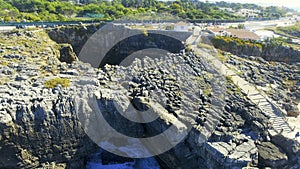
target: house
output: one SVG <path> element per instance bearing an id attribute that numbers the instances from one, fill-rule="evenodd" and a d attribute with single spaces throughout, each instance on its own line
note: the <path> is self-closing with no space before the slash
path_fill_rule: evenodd
<path id="1" fill-rule="evenodd" d="M 250 18 L 255 18 L 260 16 L 258 15 L 262 12 L 260 10 L 252 9 L 241 9 L 235 14 L 245 17 Z"/>
<path id="2" fill-rule="evenodd" d="M 233 12 L 235 11 L 231 8 L 221 8 L 223 7 L 219 8 L 220 10 L 229 12 Z"/>
<path id="3" fill-rule="evenodd" d="M 189 24 L 185 22 L 181 21 L 179 23 L 178 21 L 175 25 L 174 23 L 174 31 L 184 32 L 188 32 L 189 30 Z"/>
<path id="4" fill-rule="evenodd" d="M 258 30 L 254 32 L 256 33 L 254 34 L 257 34 L 261 39 L 261 41 L 268 40 L 268 39 L 277 38 L 281 36 L 276 34 L 272 31 L 264 30 Z"/>
<path id="5" fill-rule="evenodd" d="M 230 29 L 215 27 L 212 27 L 208 28 L 208 32 L 209 31 L 215 35 L 222 36 L 236 37 L 245 40 L 252 40 L 259 41 L 261 39 L 258 35 L 253 32 L 243 29 Z"/>

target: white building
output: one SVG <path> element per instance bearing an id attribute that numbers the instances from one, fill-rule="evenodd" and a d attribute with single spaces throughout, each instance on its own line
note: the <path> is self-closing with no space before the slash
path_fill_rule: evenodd
<path id="1" fill-rule="evenodd" d="M 188 32 L 189 30 L 189 24 L 182 21 L 179 22 L 175 24 L 174 25 L 174 31 L 184 32 Z"/>
<path id="2" fill-rule="evenodd" d="M 262 12 L 260 10 L 252 9 L 241 9 L 236 13 L 239 15 L 250 18 L 255 18 L 259 16 L 258 14 Z"/>
<path id="3" fill-rule="evenodd" d="M 219 8 L 220 10 L 229 12 L 233 12 L 235 11 L 231 8 L 224 8 L 223 7 Z"/>

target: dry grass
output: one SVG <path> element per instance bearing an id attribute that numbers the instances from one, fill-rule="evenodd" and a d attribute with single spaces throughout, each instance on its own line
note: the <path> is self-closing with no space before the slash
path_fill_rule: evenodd
<path id="1" fill-rule="evenodd" d="M 5 61 L 1 61 L 0 64 L 3 66 L 8 66 L 9 63 Z"/>
<path id="2" fill-rule="evenodd" d="M 225 62 L 229 59 L 228 58 L 219 52 L 217 55 L 217 58 L 224 63 Z"/>
<path id="3" fill-rule="evenodd" d="M 198 45 L 198 48 L 202 48 L 211 50 L 215 48 L 211 45 L 203 43 L 199 42 L 201 43 L 198 43 L 197 47 Z"/>
<path id="4" fill-rule="evenodd" d="M 70 85 L 70 80 L 66 78 L 52 78 L 54 79 L 47 80 L 44 84 L 45 87 L 48 88 L 53 88 L 57 86 L 57 85 L 61 85 L 63 87 L 69 87 Z"/>

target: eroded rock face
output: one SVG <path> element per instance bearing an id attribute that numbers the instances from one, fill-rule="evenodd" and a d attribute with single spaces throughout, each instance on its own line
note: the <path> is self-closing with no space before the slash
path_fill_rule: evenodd
<path id="1" fill-rule="evenodd" d="M 52 29 L 48 29 L 47 32 L 50 38 L 59 44 L 68 44 L 72 45 L 73 48 L 76 55 L 78 56 L 84 44 L 85 44 L 89 37 L 93 35 L 102 25 L 97 25 L 81 26 L 75 25 L 77 26 L 70 26 Z"/>
<path id="2" fill-rule="evenodd" d="M 163 55 L 166 55 L 167 52 L 172 53 L 178 53 L 185 48 L 183 42 L 192 34 L 189 32 L 182 32 L 179 34 L 175 31 L 153 30 L 148 30 L 145 32 L 135 29 L 131 29 L 125 26 L 108 23 L 108 24 L 81 26 L 73 26 L 63 27 L 47 30 L 48 35 L 51 39 L 59 44 L 70 44 L 78 57 L 81 61 L 89 63 L 96 68 L 103 68 L 105 64 L 118 65 L 128 66 L 133 61 L 135 57 L 140 58 L 146 55 L 150 57 L 151 53 L 147 55 L 147 49 L 158 49 L 161 51 L 157 52 L 157 56 L 152 56 L 158 58 Z M 66 52 L 62 52 L 63 55 Z M 66 57 L 62 57 L 63 60 Z"/>
<path id="3" fill-rule="evenodd" d="M 282 166 L 286 165 L 287 161 L 288 158 L 286 154 L 282 153 L 283 151 L 281 150 L 273 144 L 269 142 L 263 142 L 258 145 L 259 160 L 261 161 L 260 166 L 263 167 L 281 168 Z"/>
<path id="4" fill-rule="evenodd" d="M 259 110 L 238 92 L 235 86 L 229 83 L 225 84 L 227 96 L 223 98 L 215 93 L 206 95 L 203 91 L 207 89 L 210 85 L 205 82 L 208 75 L 205 69 L 199 64 L 192 69 L 188 68 L 196 64 L 197 58 L 191 53 L 184 54 L 166 56 L 165 64 L 158 64 L 163 61 L 157 60 L 146 59 L 142 61 L 137 61 L 132 65 L 126 68 L 117 66 L 106 66 L 103 73 L 99 73 L 99 83 L 101 84 L 98 94 L 96 94 L 99 107 L 95 109 L 92 103 L 92 99 L 86 103 L 81 99 L 74 102 L 82 107 L 87 107 L 79 111 L 93 109 L 93 112 L 100 111 L 117 131 L 134 137 L 149 136 L 156 135 L 166 130 L 173 118 L 181 120 L 188 120 L 194 124 L 192 130 L 185 139 L 172 149 L 156 157 L 160 163 L 165 168 L 235 168 L 241 168 L 251 164 L 256 167 L 260 162 L 256 142 L 270 139 L 267 131 L 269 127 L 267 117 Z M 155 104 L 149 100 L 153 97 L 157 101 L 161 99 L 166 100 L 167 104 L 155 110 L 169 114 L 169 116 L 160 116 L 158 121 L 147 124 L 140 124 L 129 122 L 121 118 L 121 116 L 118 111 L 122 110 L 126 110 L 126 105 L 131 101 L 140 110 L 148 110 Z M 196 72 L 192 75 L 204 75 L 197 78 L 197 81 L 188 81 L 190 89 L 178 95 L 178 89 L 184 89 L 181 80 L 184 76 L 178 73 L 176 77 L 172 77 L 172 73 L 174 66 L 180 70 L 184 69 Z M 193 98 L 195 104 L 190 104 L 189 107 L 199 106 L 198 110 L 187 114 L 190 116 L 198 116 L 195 120 L 188 118 L 184 115 L 179 113 L 182 108 L 181 98 L 188 96 Z M 175 64 L 171 59 L 188 59 L 186 66 Z M 222 106 L 217 109 L 214 105 L 215 97 L 219 97 L 223 101 Z M 91 128 L 95 132 L 89 120 L 85 119 L 85 128 Z M 207 138 L 207 142 L 203 142 L 203 134 L 213 131 Z M 218 114 L 220 117 L 216 123 L 214 123 L 215 118 L 214 114 Z M 162 89 L 162 91 L 153 91 L 154 88 Z M 199 91 L 195 90 L 195 85 L 199 87 Z M 122 108 L 117 109 L 114 105 L 118 105 Z M 112 146 L 118 143 L 111 143 Z M 101 138 L 106 136 L 102 135 Z"/>
<path id="5" fill-rule="evenodd" d="M 85 166 L 84 157 L 97 150 L 98 148 L 85 133 L 81 127 L 80 123 L 75 113 L 71 97 L 80 88 L 74 87 L 67 88 L 57 87 L 50 89 L 43 88 L 43 81 L 46 79 L 39 79 L 33 84 L 39 84 L 37 87 L 30 82 L 29 78 L 22 80 L 8 83 L 0 87 L 1 99 L 1 143 L 0 141 L 1 148 L 0 153 L 6 155 L 1 157 L 0 168 L 26 168 L 39 167 L 52 162 L 65 164 L 65 168 L 79 168 Z M 23 65 L 20 74 L 25 74 L 29 67 Z M 9 67 L 3 69 L 11 69 Z M 85 88 L 89 88 L 87 84 Z M 73 76 L 69 75 L 70 79 Z"/>
<path id="6" fill-rule="evenodd" d="M 60 44 L 59 47 L 60 55 L 59 59 L 61 62 L 72 63 L 74 61 L 78 60 L 76 55 L 75 54 L 71 45 L 69 44 Z"/>
<path id="7" fill-rule="evenodd" d="M 50 40 L 44 32 L 24 32 L 1 34 L 1 48 L 7 50 L 1 56 L 0 73 L 1 84 L 0 87 L 0 150 L 0 168 L 30 168 L 52 166 L 67 168 L 81 168 L 85 166 L 85 157 L 99 148 L 89 139 L 82 128 L 78 119 L 75 113 L 71 97 L 75 92 L 82 90 L 74 86 L 72 82 L 77 83 L 81 82 L 77 77 L 81 74 L 85 75 L 81 80 L 88 79 L 93 82 L 93 78 L 88 71 L 92 71 L 93 76 L 96 76 L 95 70 L 88 65 L 81 63 L 69 65 L 61 62 L 56 58 L 59 53 L 56 49 L 57 44 Z M 71 79 L 71 87 L 65 88 L 59 85 L 52 88 L 47 88 L 43 85 L 47 80 L 51 80 L 59 77 Z M 93 85 L 86 85 L 84 89 L 91 88 L 97 84 L 95 80 Z M 13 57 L 2 57 L 4 56 L 15 56 Z M 10 43 L 15 46 L 9 46 Z"/>
<path id="8" fill-rule="evenodd" d="M 263 44 L 265 45 L 259 47 L 255 45 L 241 45 L 236 42 L 231 42 L 229 43 L 222 39 L 219 39 L 214 41 L 214 37 L 211 37 L 212 41 L 211 41 L 215 47 L 220 49 L 224 51 L 230 52 L 236 55 L 246 55 L 260 57 L 264 58 L 265 60 L 272 61 L 290 63 L 296 63 L 300 61 L 300 54 L 299 50 L 293 48 L 288 46 L 277 46 L 270 44 Z"/>
<path id="9" fill-rule="evenodd" d="M 0 69 L 1 74 L 0 101 L 0 168 L 31 168 L 36 167 L 45 168 L 54 166 L 64 168 L 84 168 L 87 156 L 98 150 L 98 146 L 88 136 L 90 129 L 96 131 L 100 128 L 92 128 L 92 122 L 99 122 L 95 113 L 100 111 L 107 121 L 117 130 L 132 137 L 147 137 L 159 134 L 167 129 L 172 124 L 185 129 L 189 124 L 193 124 L 191 130 L 183 140 L 172 149 L 155 157 L 163 168 L 242 168 L 249 164 L 256 166 L 266 162 L 272 164 L 278 163 L 278 159 L 259 156 L 260 149 L 258 145 L 271 141 L 276 143 L 264 151 L 276 153 L 280 144 L 288 141 L 290 146 L 283 150 L 280 164 L 296 164 L 299 156 L 299 146 L 292 141 L 276 135 L 269 138 L 267 117 L 262 114 L 260 110 L 242 95 L 234 85 L 226 81 L 221 87 L 226 93 L 224 97 L 217 91 L 222 91 L 218 85 L 213 85 L 216 78 L 212 67 L 202 62 L 201 58 L 190 52 L 186 52 L 179 54 L 170 54 L 162 58 L 154 60 L 149 59 L 137 60 L 130 67 L 112 66 L 107 66 L 102 70 L 94 69 L 89 65 L 76 60 L 70 64 L 59 62 L 51 45 L 57 45 L 47 38 L 39 39 L 34 32 L 29 36 L 35 36 L 37 45 L 46 47 L 35 51 L 33 47 L 30 51 L 22 45 L 35 45 L 19 43 L 16 47 L 5 44 L 0 44 L 2 51 Z M 130 102 L 143 113 L 147 110 L 158 113 L 159 119 L 148 124 L 134 123 L 124 120 L 120 114 L 120 110 L 125 110 Z M 44 83 L 48 80 L 59 77 L 70 79 L 70 86 L 65 88 L 59 85 L 53 88 L 45 88 Z M 12 39 L 12 43 L 17 39 L 24 40 L 31 38 L 24 34 L 7 35 L 6 42 Z M 133 116 L 132 111 L 128 111 L 129 117 Z M 100 138 L 105 137 L 105 132 L 100 134 Z M 107 155 L 106 162 L 112 159 Z M 148 145 L 145 150 L 152 148 Z M 29 39 L 34 43 L 34 39 Z M 26 55 L 31 52 L 30 56 Z"/>
<path id="10" fill-rule="evenodd" d="M 300 80 L 300 68 L 299 64 L 288 64 L 276 62 L 266 62 L 263 58 L 259 58 L 251 56 L 244 56 L 243 58 L 224 52 L 224 53 L 228 58 L 226 61 L 226 63 L 237 68 L 241 71 L 240 76 L 247 80 L 249 82 L 255 85 L 265 92 L 267 96 L 273 99 L 282 109 L 286 111 L 287 116 L 297 117 L 300 112 L 297 106 L 298 106 L 300 99 L 299 95 L 300 87 L 298 83 Z"/>
<path id="11" fill-rule="evenodd" d="M 103 74 L 99 74 L 101 87 L 97 98 L 98 108 L 95 109 L 92 96 L 86 103 L 81 99 L 74 100 L 80 112 L 85 112 L 91 109 L 90 113 L 100 111 L 108 122 L 118 131 L 134 137 L 147 137 L 154 136 L 163 132 L 172 125 L 175 125 L 177 129 L 193 126 L 196 128 L 194 134 L 190 135 L 188 139 L 191 143 L 187 145 L 192 147 L 201 144 L 201 139 L 206 140 L 211 134 L 217 123 L 218 118 L 216 116 L 221 113 L 222 107 L 212 104 L 212 99 L 216 96 L 206 96 L 202 91 L 209 85 L 205 83 L 205 77 L 199 76 L 206 71 L 196 73 L 189 64 L 185 64 L 184 58 L 182 54 L 172 54 L 163 58 L 154 60 L 147 58 L 142 61 L 138 60 L 128 67 L 110 66 L 106 66 Z M 125 111 L 126 115 L 130 116 L 136 110 L 127 107 L 130 102 L 140 110 L 149 110 L 158 115 L 158 120 L 144 124 L 131 122 L 125 119 L 120 115 L 120 111 Z M 89 118 L 84 118 L 85 128 L 89 128 L 92 133 L 96 131 Z M 179 146 L 177 151 L 181 153 L 180 149 L 186 149 L 184 155 L 193 154 L 188 148 Z M 108 134 L 102 133 L 99 137 L 94 139 L 99 140 Z M 214 101 L 221 104 L 221 96 Z M 171 137 L 180 137 L 178 131 Z M 171 160 L 166 156 L 162 156 L 162 160 Z M 146 146 L 159 146 L 157 145 L 145 145 L 151 152 L 151 147 Z M 173 166 L 180 163 L 172 160 Z M 188 165 L 191 167 L 196 167 L 197 163 Z M 185 162 L 181 162 L 180 166 L 184 167 Z M 191 58 L 196 57 L 190 53 Z M 96 114 L 91 116 L 96 118 Z M 110 143 L 114 145 L 119 143 Z M 143 113 L 151 113 L 149 112 L 140 112 Z"/>

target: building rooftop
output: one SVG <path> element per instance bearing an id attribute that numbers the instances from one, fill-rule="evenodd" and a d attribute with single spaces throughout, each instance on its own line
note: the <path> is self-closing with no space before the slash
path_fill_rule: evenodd
<path id="1" fill-rule="evenodd" d="M 242 39 L 261 40 L 260 39 L 260 37 L 256 34 L 253 32 L 247 31 L 249 30 L 241 29 L 228 29 L 216 27 L 211 27 L 213 28 L 207 28 L 211 31 L 215 33 L 220 32 L 218 33 L 223 32 L 225 31 L 230 33 L 232 35 L 230 36 L 236 37 Z"/>
<path id="2" fill-rule="evenodd" d="M 186 22 L 180 21 L 176 23 L 176 25 L 183 26 L 188 26 L 188 24 Z"/>

